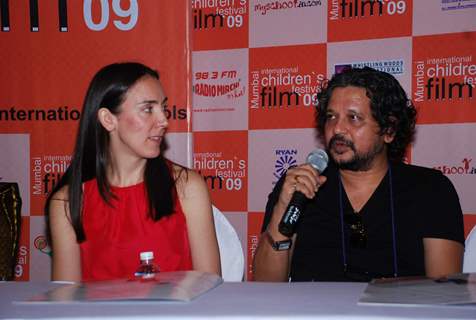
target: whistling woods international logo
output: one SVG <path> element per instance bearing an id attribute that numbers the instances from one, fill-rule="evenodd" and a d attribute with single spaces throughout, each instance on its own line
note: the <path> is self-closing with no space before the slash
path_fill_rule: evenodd
<path id="1" fill-rule="evenodd" d="M 475 9 L 476 7 L 476 0 L 462 0 L 464 1 L 456 0 L 441 0 L 441 10 L 443 11 L 447 11 Z"/>
<path id="2" fill-rule="evenodd" d="M 321 0 L 277 0 L 273 1 L 258 1 L 255 5 L 254 3 L 253 9 L 255 12 L 259 12 L 263 15 L 269 14 L 269 12 L 289 9 L 302 8 L 321 6 Z"/>
<path id="3" fill-rule="evenodd" d="M 399 60 L 393 59 L 395 60 L 382 60 L 372 61 L 356 62 L 345 64 L 339 64 L 334 66 L 334 70 L 336 74 L 340 73 L 348 69 L 357 68 L 370 67 L 379 71 L 385 72 L 394 75 L 399 75 L 403 74 L 405 70 L 404 65 L 404 59 L 397 59 Z"/>

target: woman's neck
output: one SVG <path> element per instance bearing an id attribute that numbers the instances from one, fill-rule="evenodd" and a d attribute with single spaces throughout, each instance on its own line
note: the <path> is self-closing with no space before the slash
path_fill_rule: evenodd
<path id="1" fill-rule="evenodd" d="M 137 184 L 143 181 L 144 177 L 144 173 L 147 160 L 145 159 L 138 159 L 127 161 L 124 159 L 113 158 L 111 164 L 108 168 L 107 173 L 107 177 L 110 184 L 114 186 L 120 187 L 124 187 Z"/>

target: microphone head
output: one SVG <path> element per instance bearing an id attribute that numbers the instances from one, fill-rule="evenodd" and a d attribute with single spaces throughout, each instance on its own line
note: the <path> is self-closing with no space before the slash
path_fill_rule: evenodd
<path id="1" fill-rule="evenodd" d="M 310 165 L 320 173 L 322 173 L 327 167 L 329 159 L 327 154 L 324 150 L 320 149 L 317 149 L 313 151 L 307 156 L 307 163 L 312 164 Z"/>

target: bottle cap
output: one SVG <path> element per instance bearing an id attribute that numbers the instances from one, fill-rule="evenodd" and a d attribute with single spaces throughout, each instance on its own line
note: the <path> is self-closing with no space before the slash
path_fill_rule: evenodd
<path id="1" fill-rule="evenodd" d="M 153 252 L 149 251 L 147 252 L 141 252 L 140 255 L 140 260 L 149 260 L 154 258 L 154 256 Z"/>

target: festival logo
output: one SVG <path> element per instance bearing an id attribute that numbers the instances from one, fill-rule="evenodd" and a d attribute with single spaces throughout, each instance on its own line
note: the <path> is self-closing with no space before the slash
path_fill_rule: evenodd
<path id="1" fill-rule="evenodd" d="M 314 115 L 317 102 L 317 95 L 326 77 L 326 50 L 325 45 L 307 45 L 305 46 L 296 46 L 250 49 L 249 102 L 249 123 L 250 129 L 295 128 L 310 128 L 315 126 Z"/>
<path id="2" fill-rule="evenodd" d="M 262 212 L 248 212 L 248 244 L 247 259 L 248 263 L 247 267 L 246 278 L 249 282 L 254 280 L 253 269 L 253 262 L 256 251 L 259 241 L 264 215 Z"/>
<path id="3" fill-rule="evenodd" d="M 359 0 L 330 0 L 328 3 L 328 42 L 396 37 L 410 36 L 412 31 L 412 12 L 413 0 L 377 0 L 373 1 Z"/>
<path id="4" fill-rule="evenodd" d="M 247 93 L 248 77 L 248 51 L 245 49 L 235 49 L 237 50 L 215 51 L 202 51 L 193 53 L 193 76 L 192 83 L 193 99 L 192 104 L 193 118 L 193 127 L 194 131 L 198 131 L 243 130 L 248 129 L 248 110 L 243 107 L 247 102 L 248 97 Z"/>
<path id="5" fill-rule="evenodd" d="M 476 92 L 476 41 L 467 41 L 476 38 L 476 32 L 417 37 L 413 39 L 413 99 L 419 110 L 418 123 L 441 123 L 476 122 L 476 111 L 474 107 Z"/>
<path id="6" fill-rule="evenodd" d="M 31 175 L 32 182 L 31 187 L 32 211 L 32 215 L 43 215 L 43 207 L 42 209 L 43 202 L 59 181 L 71 162 L 72 156 L 70 155 L 46 155 L 38 156 L 34 155 L 31 159 L 31 166 L 32 170 Z"/>
<path id="7" fill-rule="evenodd" d="M 227 49 L 248 47 L 248 0 L 215 1 L 203 0 L 192 0 L 192 16 L 191 21 L 193 43 L 193 50 Z"/>
<path id="8" fill-rule="evenodd" d="M 326 11 L 327 1 L 315 0 L 252 0 L 250 3 L 250 47 L 258 47 L 309 44 L 326 42 L 327 36 L 326 23 Z M 272 31 L 269 27 L 272 26 Z"/>
<path id="9" fill-rule="evenodd" d="M 218 133 L 212 132 L 198 132 L 194 133 L 194 145 L 193 166 L 203 177 L 209 188 L 214 206 L 224 211 L 247 211 L 248 153 L 247 145 L 248 139 L 246 131 L 228 131 Z"/>

